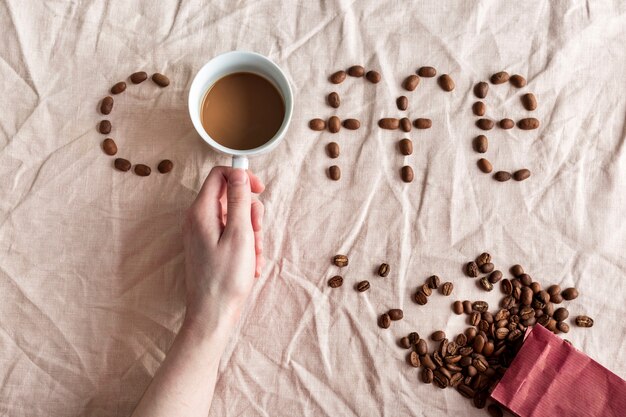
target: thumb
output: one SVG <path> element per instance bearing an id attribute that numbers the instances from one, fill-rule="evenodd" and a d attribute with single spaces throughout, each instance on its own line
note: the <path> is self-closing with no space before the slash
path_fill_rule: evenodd
<path id="1" fill-rule="evenodd" d="M 228 175 L 227 192 L 227 216 L 226 229 L 234 227 L 247 227 L 252 228 L 251 217 L 251 191 L 249 177 L 246 171 L 242 169 L 232 169 Z"/>

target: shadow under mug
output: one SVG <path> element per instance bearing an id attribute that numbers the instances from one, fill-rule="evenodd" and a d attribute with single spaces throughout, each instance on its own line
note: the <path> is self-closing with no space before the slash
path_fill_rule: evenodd
<path id="1" fill-rule="evenodd" d="M 242 51 L 232 51 L 216 56 L 204 65 L 195 76 L 190 88 L 188 102 L 189 111 L 192 122 L 196 130 L 203 140 L 213 148 L 222 153 L 232 156 L 232 168 L 248 169 L 248 157 L 270 151 L 280 143 L 284 138 L 292 117 L 293 109 L 293 94 L 289 83 L 284 73 L 276 64 L 266 57 L 257 53 Z M 240 150 L 229 148 L 219 143 L 208 134 L 202 125 L 201 116 L 201 108 L 203 100 L 208 90 L 220 79 L 227 75 L 238 72 L 249 72 L 262 76 L 271 82 L 281 94 L 285 105 L 285 112 L 282 124 L 274 136 L 261 146 L 252 149 Z"/>

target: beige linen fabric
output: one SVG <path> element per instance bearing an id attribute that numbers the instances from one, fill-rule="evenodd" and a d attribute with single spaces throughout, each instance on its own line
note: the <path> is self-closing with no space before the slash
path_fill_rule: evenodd
<path id="1" fill-rule="evenodd" d="M 593 329 L 574 329 L 566 336 L 573 344 L 619 375 L 626 377 L 626 255 L 626 166 L 625 127 L 626 7 L 622 1 L 576 1 L 540 2 L 226 1 L 207 3 L 172 1 L 12 1 L 0 3 L 0 81 L 3 90 L 0 130 L 0 414 L 8 416 L 129 416 L 168 350 L 184 315 L 181 219 L 212 165 L 230 163 L 201 142 L 187 116 L 186 96 L 194 74 L 211 56 L 234 49 L 258 51 L 275 61 L 288 73 L 297 101 L 288 138 L 271 154 L 251 159 L 251 167 L 266 183 L 265 253 L 269 263 L 251 293 L 249 305 L 223 357 L 211 416 L 388 416 L 485 415 L 453 390 L 442 391 L 418 381 L 418 371 L 408 366 L 396 339 L 414 329 L 424 336 L 440 328 L 453 335 L 465 327 L 464 318 L 450 313 L 453 300 L 483 298 L 495 305 L 500 291 L 486 294 L 462 274 L 461 265 L 484 250 L 491 252 L 499 269 L 520 262 L 539 282 L 579 287 L 581 296 L 569 305 L 572 317 L 585 312 L 597 320 Z M 532 178 L 522 183 L 498 183 L 478 171 L 470 140 L 479 133 L 471 113 L 473 84 L 501 69 L 525 75 L 540 104 L 534 113 L 543 123 L 535 132 L 492 130 L 487 156 L 498 169 L 531 168 Z M 147 179 L 115 171 L 100 146 L 98 103 L 110 86 L 137 70 L 167 73 L 173 83 L 162 91 L 148 80 L 117 97 L 111 118 L 120 156 L 152 166 L 153 174 Z M 378 129 L 378 118 L 399 115 L 394 99 L 403 93 L 409 97 L 408 117 L 431 117 L 433 129 L 405 134 Z M 486 101 L 490 118 L 523 118 L 519 92 L 506 85 L 491 88 Z M 400 81 L 421 65 L 431 65 L 454 78 L 456 90 L 444 94 L 433 79 L 424 79 L 413 93 L 404 93 Z M 455 284 L 452 296 L 433 295 L 426 306 L 417 306 L 410 298 L 416 287 L 433 272 Z M 381 71 L 382 81 L 376 86 L 353 78 L 336 87 L 327 82 L 329 73 L 356 63 Z M 359 118 L 361 129 L 333 134 L 308 130 L 308 119 L 333 115 Z M 332 291 L 325 281 L 339 271 L 329 263 L 334 253 L 348 253 L 351 265 L 343 270 L 344 286 Z M 405 319 L 385 331 L 376 327 L 377 316 L 393 306 L 405 309 Z M 396 142 L 403 137 L 412 138 L 415 150 L 411 157 L 400 156 Z M 413 167 L 416 179 L 409 185 L 399 181 L 399 168 L 406 163 Z M 344 101 L 336 111 L 325 104 L 325 94 L 336 89 Z M 156 164 L 165 157 L 174 160 L 175 168 L 168 176 L 156 173 Z M 333 139 L 343 150 L 336 162 L 327 157 L 323 148 Z M 341 182 L 330 182 L 324 171 L 335 162 L 342 168 Z M 386 279 L 374 276 L 374 269 L 383 260 L 392 265 Z M 362 295 L 352 285 L 369 278 L 373 287 Z"/>

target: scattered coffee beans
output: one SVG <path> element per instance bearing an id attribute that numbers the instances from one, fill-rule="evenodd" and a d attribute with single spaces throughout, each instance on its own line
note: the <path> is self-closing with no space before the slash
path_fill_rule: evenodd
<path id="1" fill-rule="evenodd" d="M 317 118 L 310 120 L 309 125 L 310 128 L 315 131 L 321 131 L 325 129 L 326 129 L 326 123 L 324 120 Z"/>
<path id="2" fill-rule="evenodd" d="M 442 74 L 438 79 L 438 83 L 439 85 L 444 91 L 449 92 L 453 91 L 455 87 L 455 84 L 451 77 L 447 74 Z"/>
<path id="3" fill-rule="evenodd" d="M 119 158 L 115 159 L 114 164 L 115 168 L 119 170 L 124 172 L 129 171 L 131 167 L 131 163 L 127 160 L 122 158 Z"/>
<path id="4" fill-rule="evenodd" d="M 331 83 L 335 84 L 339 84 L 343 82 L 346 78 L 346 72 L 342 70 L 341 70 L 332 74 L 329 79 L 330 79 Z"/>
<path id="5" fill-rule="evenodd" d="M 450 282 L 445 282 L 441 287 L 441 291 L 442 295 L 447 296 L 449 296 L 452 292 L 454 287 L 452 283 Z"/>
<path id="6" fill-rule="evenodd" d="M 160 162 L 157 168 L 159 172 L 163 174 L 168 173 L 173 170 L 173 162 L 170 160 L 165 159 Z"/>
<path id="7" fill-rule="evenodd" d="M 386 313 L 385 313 L 380 316 L 378 323 L 381 328 L 385 329 L 389 328 L 391 324 L 391 320 L 390 316 Z"/>
<path id="8" fill-rule="evenodd" d="M 491 263 L 491 256 L 489 253 L 483 252 L 477 257 L 475 261 L 478 267 L 482 267 L 483 265 L 487 263 Z"/>
<path id="9" fill-rule="evenodd" d="M 575 321 L 577 326 L 582 327 L 588 327 L 586 328 L 592 327 L 594 323 L 593 319 L 587 316 L 583 315 L 580 315 L 576 317 Z"/>
<path id="10" fill-rule="evenodd" d="M 359 282 L 356 287 L 356 289 L 360 292 L 364 292 L 370 289 L 370 283 L 366 280 L 363 281 Z"/>
<path id="11" fill-rule="evenodd" d="M 473 113 L 477 116 L 484 116 L 486 112 L 486 105 L 481 101 L 477 101 L 472 105 L 472 109 Z"/>
<path id="12" fill-rule="evenodd" d="M 491 173 L 493 169 L 492 165 L 487 159 L 483 158 L 482 158 L 478 160 L 477 164 L 479 169 L 484 173 Z"/>
<path id="13" fill-rule="evenodd" d="M 338 181 L 341 177 L 341 171 L 339 167 L 335 165 L 329 167 L 329 176 L 331 180 Z"/>
<path id="14" fill-rule="evenodd" d="M 111 88 L 110 92 L 115 95 L 119 94 L 125 91 L 126 89 L 126 83 L 124 82 L 118 82 Z"/>
<path id="15" fill-rule="evenodd" d="M 502 129 L 510 129 L 514 127 L 515 125 L 514 121 L 508 118 L 503 118 L 505 119 L 500 120 L 499 124 Z"/>
<path id="16" fill-rule="evenodd" d="M 411 120 L 405 117 L 400 119 L 400 129 L 405 132 L 410 132 L 411 130 Z"/>
<path id="17" fill-rule="evenodd" d="M 359 65 L 354 65 L 349 68 L 347 72 L 349 76 L 356 77 L 363 77 L 363 76 L 365 72 L 364 67 L 363 67 Z"/>
<path id="18" fill-rule="evenodd" d="M 133 84 L 139 84 L 146 80 L 148 77 L 147 73 L 143 71 L 139 71 L 132 74 L 131 73 L 130 79 Z"/>
<path id="19" fill-rule="evenodd" d="M 526 86 L 527 82 L 525 78 L 519 74 L 515 74 L 510 77 L 509 81 L 514 87 L 519 88 Z"/>
<path id="20" fill-rule="evenodd" d="M 413 151 L 412 141 L 406 138 L 399 141 L 399 146 L 400 152 L 404 155 L 411 155 Z"/>
<path id="21" fill-rule="evenodd" d="M 383 263 L 379 266 L 378 271 L 378 275 L 381 277 L 386 277 L 389 275 L 390 269 L 390 267 L 387 263 Z"/>
<path id="22" fill-rule="evenodd" d="M 530 170 L 526 169 L 521 169 L 519 170 L 514 172 L 513 174 L 513 178 L 517 181 L 522 181 L 530 177 L 531 174 Z"/>
<path id="23" fill-rule="evenodd" d="M 152 76 L 152 81 L 160 87 L 167 87 L 170 83 L 170 81 L 168 77 L 160 73 L 154 73 Z"/>
<path id="24" fill-rule="evenodd" d="M 536 129 L 539 127 L 540 123 L 538 119 L 534 118 L 525 118 L 520 120 L 519 120 L 517 124 L 520 129 L 525 130 L 531 130 Z"/>
<path id="25" fill-rule="evenodd" d="M 332 133 L 338 133 L 341 127 L 341 123 L 340 119 L 336 116 L 331 116 L 328 120 L 328 130 Z"/>
<path id="26" fill-rule="evenodd" d="M 418 118 L 414 120 L 414 126 L 418 129 L 427 129 L 431 127 L 432 123 L 431 119 L 425 118 Z"/>
<path id="27" fill-rule="evenodd" d="M 408 98 L 405 96 L 401 96 L 396 99 L 396 104 L 398 109 L 402 111 L 406 110 L 408 107 Z"/>
<path id="28" fill-rule="evenodd" d="M 568 301 L 572 300 L 578 297 L 578 292 L 576 288 L 572 287 L 565 289 L 561 294 L 563 298 L 564 299 Z"/>
<path id="29" fill-rule="evenodd" d="M 417 73 L 420 77 L 431 78 L 435 76 L 436 76 L 436 69 L 433 67 L 428 66 L 424 66 L 420 68 L 419 68 L 417 72 Z"/>
<path id="30" fill-rule="evenodd" d="M 389 316 L 391 320 L 396 321 L 401 320 L 403 317 L 403 311 L 400 309 L 390 309 L 388 313 Z"/>
<path id="31" fill-rule="evenodd" d="M 136 164 L 134 168 L 134 171 L 136 175 L 146 177 L 144 176 L 149 176 L 151 173 L 151 169 L 149 166 L 142 164 Z"/>
<path id="32" fill-rule="evenodd" d="M 347 256 L 346 255 L 338 254 L 333 257 L 333 264 L 341 268 L 341 267 L 345 267 L 349 265 L 349 260 Z"/>
<path id="33" fill-rule="evenodd" d="M 494 174 L 494 179 L 497 181 L 501 182 L 505 182 L 511 179 L 511 175 L 509 172 L 503 171 L 499 171 Z"/>
<path id="34" fill-rule="evenodd" d="M 483 118 L 480 119 L 476 121 L 476 126 L 482 130 L 491 130 L 494 126 L 494 121 L 489 119 Z"/>
<path id="35" fill-rule="evenodd" d="M 360 128 L 360 121 L 356 119 L 346 119 L 343 121 L 343 125 L 346 129 L 351 130 L 356 130 Z"/>
<path id="36" fill-rule="evenodd" d="M 104 151 L 107 155 L 111 155 L 111 156 L 116 154 L 118 150 L 117 146 L 113 139 L 109 138 L 106 138 L 103 142 L 102 146 Z"/>
<path id="37" fill-rule="evenodd" d="M 408 183 L 412 182 L 414 178 L 414 174 L 413 170 L 410 166 L 406 165 L 408 166 L 403 166 L 401 169 L 401 176 L 402 180 L 406 183 Z"/>
<path id="38" fill-rule="evenodd" d="M 486 97 L 488 92 L 489 86 L 486 82 L 480 82 L 475 85 L 474 89 L 474 93 L 477 97 L 482 99 Z"/>
<path id="39" fill-rule="evenodd" d="M 107 115 L 111 113 L 113 107 L 114 101 L 112 97 L 110 96 L 106 96 L 102 101 L 100 109 L 102 114 Z"/>
<path id="40" fill-rule="evenodd" d="M 99 132 L 103 134 L 108 134 L 111 132 L 112 126 L 110 121 L 105 119 L 106 120 L 102 120 L 99 125 Z"/>
<path id="41" fill-rule="evenodd" d="M 534 111 L 537 107 L 537 101 L 535 96 L 531 93 L 526 93 L 528 94 L 524 94 L 521 98 L 522 103 L 524 108 L 529 111 Z"/>
<path id="42" fill-rule="evenodd" d="M 405 79 L 403 83 L 403 87 L 408 91 L 414 91 L 418 85 L 420 81 L 420 80 L 419 76 L 415 75 L 410 75 Z"/>
<path id="43" fill-rule="evenodd" d="M 469 262 L 468 262 L 465 269 L 466 273 L 469 277 L 477 277 L 479 272 L 478 266 L 477 266 L 476 262 L 472 261 L 471 261 Z"/>
<path id="44" fill-rule="evenodd" d="M 389 130 L 395 130 L 399 128 L 399 119 L 395 118 L 384 118 L 379 120 L 379 127 Z"/>
<path id="45" fill-rule="evenodd" d="M 340 98 L 337 92 L 332 92 L 328 94 L 327 100 L 329 105 L 334 108 L 338 108 L 340 105 Z"/>
<path id="46" fill-rule="evenodd" d="M 343 285 L 343 279 L 342 277 L 337 275 L 338 276 L 333 276 L 333 277 L 329 279 L 328 284 L 331 288 L 337 288 Z"/>
<path id="47" fill-rule="evenodd" d="M 371 70 L 367 72 L 365 76 L 367 80 L 374 84 L 376 84 L 381 81 L 381 76 L 379 72 L 372 70 Z"/>
<path id="48" fill-rule="evenodd" d="M 490 80 L 492 84 L 502 84 L 508 81 L 510 77 L 508 73 L 504 71 L 503 71 L 496 73 L 491 76 Z"/>

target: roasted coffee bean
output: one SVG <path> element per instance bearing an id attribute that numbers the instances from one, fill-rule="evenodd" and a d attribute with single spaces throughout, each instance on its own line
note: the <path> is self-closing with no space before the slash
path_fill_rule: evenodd
<path id="1" fill-rule="evenodd" d="M 458 368 L 458 371 L 452 375 L 452 376 L 449 380 L 449 386 L 453 387 L 457 387 L 462 381 L 463 379 L 463 374 L 460 372 L 462 368 Z M 452 365 L 447 365 L 450 366 Z"/>
<path id="2" fill-rule="evenodd" d="M 117 146 L 113 139 L 109 138 L 106 138 L 103 142 L 102 147 L 104 151 L 107 155 L 111 155 L 111 156 L 116 154 L 118 150 Z"/>
<path id="3" fill-rule="evenodd" d="M 550 319 L 550 317 L 544 314 L 544 315 L 537 316 L 537 314 L 536 313 L 537 323 L 539 324 L 545 327 L 546 327 Z"/>
<path id="4" fill-rule="evenodd" d="M 130 79 L 133 84 L 139 84 L 146 80 L 148 77 L 147 73 L 143 71 L 139 71 L 134 73 L 130 75 Z"/>
<path id="5" fill-rule="evenodd" d="M 479 282 L 481 287 L 486 291 L 492 291 L 493 289 L 493 284 L 489 281 L 488 277 L 484 277 L 479 280 Z"/>
<path id="6" fill-rule="evenodd" d="M 562 332 L 564 333 L 568 333 L 570 329 L 569 325 L 565 322 L 558 322 L 557 325 L 557 329 Z"/>
<path id="7" fill-rule="evenodd" d="M 413 351 L 409 353 L 408 357 L 408 361 L 411 365 L 412 366 L 416 368 L 420 366 L 421 364 L 419 357 L 419 355 L 414 351 Z"/>
<path id="8" fill-rule="evenodd" d="M 449 92 L 453 91 L 455 87 L 455 84 L 452 78 L 447 74 L 442 74 L 438 79 L 438 83 L 439 85 L 444 91 Z"/>
<path id="9" fill-rule="evenodd" d="M 333 277 L 329 279 L 328 284 L 331 288 L 337 288 L 343 285 L 343 279 L 342 277 L 337 275 L 338 276 L 333 276 Z"/>
<path id="10" fill-rule="evenodd" d="M 356 130 L 360 128 L 360 121 L 356 119 L 346 119 L 343 121 L 343 125 L 346 129 L 351 130 Z"/>
<path id="11" fill-rule="evenodd" d="M 472 261 L 471 261 L 466 264 L 466 269 L 465 267 L 466 274 L 470 277 L 477 277 L 479 272 L 476 262 Z"/>
<path id="12" fill-rule="evenodd" d="M 490 78 L 491 83 L 494 84 L 502 84 L 508 81 L 510 77 L 508 73 L 504 71 L 502 71 L 492 75 Z"/>
<path id="13" fill-rule="evenodd" d="M 416 128 L 419 129 L 427 129 L 432 127 L 432 123 L 431 119 L 425 118 L 416 118 L 413 123 Z"/>
<path id="14" fill-rule="evenodd" d="M 558 304 L 560 304 L 563 300 L 562 294 L 558 293 L 557 294 L 551 295 L 550 301 L 553 303 Z"/>
<path id="15" fill-rule="evenodd" d="M 503 417 L 503 412 L 501 408 L 498 405 L 494 404 L 490 404 L 487 408 L 488 412 L 491 417 Z M 515 77 L 515 75 L 511 78 Z M 524 80 L 524 84 L 525 86 L 525 82 Z"/>
<path id="16" fill-rule="evenodd" d="M 464 383 L 457 385 L 457 389 L 464 397 L 472 399 L 475 395 L 475 391 L 469 386 Z"/>
<path id="17" fill-rule="evenodd" d="M 483 102 L 479 101 L 476 101 L 472 106 L 472 110 L 475 116 L 484 116 L 486 112 L 486 106 Z"/>
<path id="18" fill-rule="evenodd" d="M 427 368 L 423 368 L 421 376 L 422 376 L 422 381 L 427 384 L 428 384 L 432 383 L 433 379 L 433 372 L 431 369 Z"/>
<path id="19" fill-rule="evenodd" d="M 494 264 L 490 262 L 488 262 L 479 267 L 480 271 L 483 273 L 491 273 L 494 269 Z"/>
<path id="20" fill-rule="evenodd" d="M 523 306 L 525 307 L 522 307 L 519 313 L 519 315 L 522 320 L 526 320 L 532 317 L 534 317 L 535 313 L 535 311 L 532 307 L 528 306 Z"/>
<path id="21" fill-rule="evenodd" d="M 480 170 L 484 173 L 491 173 L 493 169 L 492 165 L 487 159 L 483 158 L 482 158 L 478 160 L 477 164 Z"/>
<path id="22" fill-rule="evenodd" d="M 513 120 L 508 118 L 505 118 L 500 120 L 499 125 L 502 129 L 510 129 L 514 127 L 515 125 L 514 121 Z"/>
<path id="23" fill-rule="evenodd" d="M 409 166 L 403 166 L 401 169 L 401 176 L 402 180 L 406 183 L 409 183 L 413 181 L 414 176 L 413 169 Z"/>
<path id="24" fill-rule="evenodd" d="M 443 362 L 443 358 L 448 355 L 447 351 L 448 343 L 449 345 L 448 339 L 445 338 L 440 342 L 438 350 Z"/>
<path id="25" fill-rule="evenodd" d="M 480 320 L 478 327 L 479 330 L 486 333 L 489 329 L 489 323 L 484 320 Z"/>
<path id="26" fill-rule="evenodd" d="M 419 76 L 415 75 L 410 75 L 404 80 L 403 85 L 404 88 L 409 91 L 414 91 L 418 85 L 420 81 L 420 80 Z"/>
<path id="27" fill-rule="evenodd" d="M 491 130 L 494 126 L 494 121 L 490 119 L 482 118 L 476 121 L 476 126 L 481 129 L 484 130 Z"/>
<path id="28" fill-rule="evenodd" d="M 587 316 L 583 315 L 580 315 L 576 317 L 575 321 L 577 326 L 582 327 L 592 327 L 594 323 L 593 319 Z"/>
<path id="29" fill-rule="evenodd" d="M 481 316 L 479 312 L 474 311 L 474 312 L 471 313 L 469 319 L 469 323 L 474 326 L 478 326 L 479 323 L 481 319 Z"/>
<path id="30" fill-rule="evenodd" d="M 406 110 L 408 107 L 408 98 L 405 96 L 401 96 L 396 99 L 396 104 L 398 109 L 402 111 Z"/>
<path id="31" fill-rule="evenodd" d="M 154 73 L 152 76 L 152 81 L 160 87 L 167 87 L 170 83 L 170 81 L 168 77 L 160 73 Z"/>
<path id="32" fill-rule="evenodd" d="M 124 172 L 129 171 L 131 167 L 131 163 L 127 160 L 122 158 L 119 158 L 115 159 L 114 164 L 115 168 L 119 170 Z"/>
<path id="33" fill-rule="evenodd" d="M 548 287 L 547 290 L 550 295 L 559 294 L 560 294 L 561 290 L 561 287 L 557 284 L 553 284 Z"/>
<path id="34" fill-rule="evenodd" d="M 339 84 L 343 82 L 346 78 L 346 72 L 342 70 L 341 70 L 332 74 L 329 78 L 330 82 L 334 84 Z"/>
<path id="35" fill-rule="evenodd" d="M 337 92 L 332 92 L 327 96 L 327 101 L 330 106 L 334 108 L 338 108 L 340 105 L 341 101 L 339 96 Z"/>
<path id="36" fill-rule="evenodd" d="M 444 354 L 444 356 L 452 358 L 448 363 L 456 363 L 461 357 L 459 354 L 457 359 L 457 356 L 456 358 L 459 347 L 455 341 L 449 341 L 446 347 Z"/>
<path id="37" fill-rule="evenodd" d="M 134 167 L 134 171 L 136 175 L 146 177 L 144 176 L 149 176 L 151 173 L 151 169 L 149 166 L 142 164 L 136 164 Z"/>
<path id="38" fill-rule="evenodd" d="M 535 297 L 539 300 L 540 300 L 545 304 L 549 303 L 550 296 L 547 291 L 543 290 L 540 290 L 538 293 L 537 291 Z M 535 292 L 535 291 L 531 283 L 531 291 L 532 289 L 534 294 Z"/>
<path id="39" fill-rule="evenodd" d="M 490 341 L 486 342 L 482 354 L 488 357 L 492 355 L 495 349 L 495 346 L 493 342 Z"/>
<path id="40" fill-rule="evenodd" d="M 477 257 L 475 261 L 478 267 L 480 267 L 485 264 L 491 262 L 491 256 L 489 253 L 483 252 L 485 253 L 482 253 Z"/>
<path id="41" fill-rule="evenodd" d="M 578 297 L 578 291 L 575 287 L 571 287 L 562 291 L 561 296 L 562 294 L 563 299 L 564 299 L 568 301 L 572 300 Z"/>
<path id="42" fill-rule="evenodd" d="M 441 372 L 442 371 L 438 370 L 433 372 L 433 384 L 442 389 L 448 388 L 447 387 L 449 383 L 449 379 L 444 376 Z"/>
<path id="43" fill-rule="evenodd" d="M 546 302 L 546 305 L 543 310 L 545 313 L 546 314 L 552 316 L 554 313 L 554 306 L 550 301 Z"/>
<path id="44" fill-rule="evenodd" d="M 500 340 L 504 340 L 508 336 L 509 330 L 507 327 L 500 327 L 495 331 L 495 335 L 496 339 Z"/>
<path id="45" fill-rule="evenodd" d="M 463 309 L 465 314 L 471 314 L 473 310 L 472 303 L 468 300 L 464 300 L 462 304 L 463 304 Z"/>
<path id="46" fill-rule="evenodd" d="M 477 330 L 474 328 L 467 328 L 464 333 L 467 337 L 468 342 L 474 341 L 473 340 L 477 334 Z M 478 315 L 478 318 L 480 318 L 480 315 Z M 463 352 L 459 352 L 462 354 L 463 354 Z"/>
<path id="47" fill-rule="evenodd" d="M 379 120 L 378 124 L 380 128 L 390 130 L 395 130 L 399 128 L 399 119 L 395 118 L 384 118 Z"/>
<path id="48" fill-rule="evenodd" d="M 401 154 L 406 155 L 411 155 L 413 152 L 413 147 L 412 142 L 410 139 L 404 138 L 399 141 L 399 147 Z"/>
<path id="49" fill-rule="evenodd" d="M 418 354 L 422 356 L 427 354 L 428 353 L 428 349 L 426 340 L 422 339 L 418 339 L 417 343 L 415 345 L 415 349 Z"/>
<path id="50" fill-rule="evenodd" d="M 512 291 L 513 288 L 510 280 L 508 279 L 503 279 L 501 282 L 501 289 L 503 293 L 507 295 L 511 295 Z"/>
<path id="51" fill-rule="evenodd" d="M 488 92 L 489 86 L 486 82 L 480 82 L 475 85 L 474 89 L 474 93 L 477 97 L 482 99 L 486 97 Z"/>
<path id="52" fill-rule="evenodd" d="M 339 254 L 333 257 L 333 264 L 339 267 L 344 267 L 348 266 L 349 262 L 349 258 L 345 255 Z"/>
<path id="53" fill-rule="evenodd" d="M 341 171 L 339 167 L 335 165 L 329 167 L 329 176 L 331 180 L 338 181 L 341 177 Z"/>
<path id="54" fill-rule="evenodd" d="M 366 280 L 365 280 L 358 283 L 356 289 L 360 292 L 364 292 L 370 289 L 370 283 Z"/>
<path id="55" fill-rule="evenodd" d="M 336 116 L 331 116 L 328 120 L 328 130 L 332 133 L 336 133 L 340 131 L 341 123 L 340 119 Z"/>
<path id="56" fill-rule="evenodd" d="M 458 315 L 462 314 L 463 312 L 463 306 L 462 302 L 457 300 L 457 301 L 454 302 L 452 306 L 453 312 Z"/>
<path id="57" fill-rule="evenodd" d="M 513 74 L 509 79 L 509 81 L 514 87 L 519 88 L 526 86 L 527 82 L 525 78 L 522 76 L 518 74 Z"/>
<path id="58" fill-rule="evenodd" d="M 309 125 L 310 129 L 314 130 L 315 131 L 321 131 L 325 129 L 326 127 L 326 123 L 324 120 L 317 118 L 310 120 Z"/>
<path id="59" fill-rule="evenodd" d="M 349 76 L 356 77 L 363 77 L 365 70 L 363 66 L 358 65 L 354 65 L 349 68 L 347 72 Z"/>
<path id="60" fill-rule="evenodd" d="M 103 134 L 108 134 L 111 132 L 112 126 L 110 121 L 105 119 L 106 120 L 102 120 L 99 124 L 99 132 Z"/>
<path id="61" fill-rule="evenodd" d="M 375 84 L 379 83 L 381 79 L 381 74 L 378 72 L 373 70 L 369 70 L 365 75 L 366 79 L 372 83 Z"/>
<path id="62" fill-rule="evenodd" d="M 443 367 L 444 366 L 443 359 L 441 355 L 438 350 L 435 350 L 432 354 L 432 359 L 435 364 L 439 367 Z"/>
<path id="63" fill-rule="evenodd" d="M 554 333 L 556 333 L 557 329 L 557 321 L 552 318 L 550 318 L 546 326 L 545 326 L 546 328 Z"/>
<path id="64" fill-rule="evenodd" d="M 418 333 L 416 332 L 412 332 L 408 334 L 408 339 L 411 345 L 415 345 L 419 342 L 420 338 Z"/>
<path id="65" fill-rule="evenodd" d="M 510 271 L 514 277 L 518 277 L 523 274 L 524 274 L 524 270 L 522 266 L 518 264 L 516 264 L 511 267 Z"/>
<path id="66" fill-rule="evenodd" d="M 410 342 L 409 337 L 405 336 L 401 338 L 398 343 L 402 348 L 407 349 L 411 348 L 412 344 Z M 417 353 L 416 354 L 417 356 Z M 418 359 L 419 361 L 419 358 Z"/>
<path id="67" fill-rule="evenodd" d="M 498 270 L 495 270 L 490 274 L 488 278 L 490 283 L 494 284 L 501 280 L 503 275 L 502 276 L 502 272 Z"/>
<path id="68" fill-rule="evenodd" d="M 482 313 L 487 312 L 489 308 L 489 306 L 487 302 L 483 301 L 476 301 L 472 303 L 472 310 L 475 311 Z"/>
<path id="69" fill-rule="evenodd" d="M 523 287 L 521 290 L 520 299 L 521 304 L 528 306 L 532 303 L 533 293 L 531 289 L 527 287 Z"/>
<path id="70" fill-rule="evenodd" d="M 378 275 L 381 277 L 387 277 L 390 271 L 390 267 L 388 264 L 384 263 L 383 263 L 379 266 L 378 271 Z"/>
<path id="71" fill-rule="evenodd" d="M 389 316 L 391 320 L 396 321 L 401 320 L 403 317 L 403 311 L 400 309 L 396 309 L 398 308 L 394 309 L 390 309 L 388 313 Z"/>
<path id="72" fill-rule="evenodd" d="M 481 409 L 485 407 L 488 396 L 488 392 L 483 390 L 484 391 L 479 391 L 474 395 L 473 400 L 474 406 L 479 409 Z"/>
<path id="73" fill-rule="evenodd" d="M 115 95 L 124 92 L 126 89 L 126 83 L 122 81 L 117 83 L 111 88 L 110 92 Z"/>
<path id="74" fill-rule="evenodd" d="M 482 335 L 478 334 L 474 339 L 473 342 L 473 348 L 474 352 L 481 354 L 484 348 L 485 340 Z M 472 364 L 480 371 L 476 365 L 475 363 Z"/>
<path id="75" fill-rule="evenodd" d="M 487 152 L 488 148 L 488 140 L 486 136 L 484 135 L 478 135 L 474 140 L 474 147 L 475 151 L 479 153 L 483 153 Z"/>
<path id="76" fill-rule="evenodd" d="M 419 357 L 421 361 L 423 367 L 433 370 L 435 370 L 437 367 L 430 354 L 427 353 Z"/>
<path id="77" fill-rule="evenodd" d="M 525 118 L 518 121 L 517 124 L 518 127 L 523 130 L 531 130 L 536 129 L 539 127 L 540 123 L 538 119 L 534 118 Z"/>
<path id="78" fill-rule="evenodd" d="M 107 115 L 111 113 L 114 103 L 114 99 L 110 96 L 106 96 L 102 101 L 101 105 L 100 110 L 102 114 Z"/>
<path id="79" fill-rule="evenodd" d="M 534 111 L 537 107 L 537 101 L 535 96 L 531 93 L 525 93 L 521 98 L 522 103 L 524 108 L 529 111 Z"/>
<path id="80" fill-rule="evenodd" d="M 457 335 L 455 341 L 458 346 L 463 347 L 467 344 L 467 339 L 466 335 L 461 333 L 462 334 Z"/>
<path id="81" fill-rule="evenodd" d="M 511 179 L 511 175 L 509 172 L 505 171 L 499 171 L 494 174 L 494 179 L 497 181 L 501 182 L 505 182 Z"/>
<path id="82" fill-rule="evenodd" d="M 444 331 L 439 330 L 434 332 L 431 335 L 431 340 L 438 342 L 443 340 L 446 336 Z"/>
<path id="83" fill-rule="evenodd" d="M 424 292 L 425 295 L 429 297 L 432 295 L 432 290 L 427 283 L 421 286 L 421 291 Z"/>
<path id="84" fill-rule="evenodd" d="M 417 291 L 414 297 L 415 302 L 419 304 L 420 305 L 425 305 L 428 301 L 428 299 L 426 295 L 423 291 L 419 290 L 421 291 Z"/>
<path id="85" fill-rule="evenodd" d="M 531 174 L 530 170 L 526 169 L 521 169 L 519 170 L 514 172 L 513 174 L 513 178 L 517 181 L 522 181 L 530 177 Z"/>
<path id="86" fill-rule="evenodd" d="M 447 296 L 448 296 L 452 293 L 454 285 L 450 282 L 444 282 L 441 287 L 441 291 L 442 295 Z"/>
<path id="87" fill-rule="evenodd" d="M 386 329 L 390 327 L 391 323 L 391 319 L 389 315 L 386 312 L 379 317 L 379 322 L 378 320 L 379 327 Z"/>
<path id="88" fill-rule="evenodd" d="M 526 274 L 521 274 L 518 278 L 523 286 L 530 286 L 532 282 L 532 278 L 530 275 Z"/>
<path id="89" fill-rule="evenodd" d="M 523 334 L 523 333 L 521 330 L 517 329 L 510 331 L 507 337 L 507 340 L 512 341 L 519 339 Z"/>
<path id="90" fill-rule="evenodd" d="M 424 77 L 429 78 L 436 76 L 436 70 L 434 67 L 428 66 L 423 66 L 418 69 L 417 73 L 420 77 Z"/>
<path id="91" fill-rule="evenodd" d="M 334 159 L 338 157 L 340 154 L 340 149 L 339 145 L 335 142 L 331 142 L 327 144 L 326 149 L 327 153 L 329 157 Z"/>
<path id="92" fill-rule="evenodd" d="M 173 163 L 171 160 L 165 159 L 160 162 L 157 167 L 158 171 L 163 174 L 169 173 L 173 168 Z"/>
<path id="93" fill-rule="evenodd" d="M 411 130 L 411 120 L 405 117 L 400 119 L 400 129 L 405 132 L 410 132 Z"/>
<path id="94" fill-rule="evenodd" d="M 508 308 L 515 304 L 515 298 L 512 296 L 507 296 L 501 300 L 501 307 L 509 309 Z"/>

